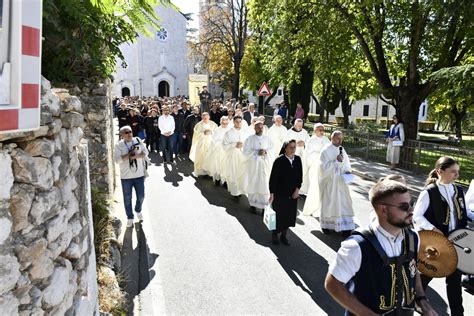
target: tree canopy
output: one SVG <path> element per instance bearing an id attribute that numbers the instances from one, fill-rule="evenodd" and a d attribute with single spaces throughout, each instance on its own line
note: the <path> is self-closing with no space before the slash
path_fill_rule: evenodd
<path id="1" fill-rule="evenodd" d="M 119 46 L 126 42 L 133 42 L 139 33 L 146 35 L 151 35 L 150 29 L 159 29 L 159 20 L 154 11 L 155 5 L 169 6 L 173 4 L 168 0 L 44 0 L 43 9 L 43 36 L 42 69 L 43 75 L 53 82 L 60 82 L 77 83 L 86 80 L 100 80 L 111 76 L 115 68 L 117 59 L 124 59 Z"/>
<path id="2" fill-rule="evenodd" d="M 377 84 L 377 91 L 389 103 L 393 105 L 404 121 L 407 137 L 412 139 L 416 138 L 418 114 L 420 104 L 438 88 L 430 76 L 434 72 L 443 68 L 462 65 L 472 55 L 474 23 L 474 7 L 469 0 L 433 1 L 392 1 L 374 0 L 354 1 L 332 0 L 315 0 L 309 1 L 297 0 L 271 1 L 253 0 L 249 2 L 250 12 L 250 24 L 252 31 L 262 38 L 262 60 L 268 61 L 263 64 L 263 69 L 271 76 L 270 81 L 274 80 L 285 84 L 290 88 L 303 81 L 303 65 L 307 64 L 317 80 L 331 83 L 338 82 L 338 86 L 352 86 L 351 82 L 356 83 L 369 82 L 371 77 Z M 373 91 L 373 85 L 367 83 L 368 90 L 359 85 L 354 91 L 365 92 Z M 324 85 L 315 84 L 314 88 L 321 87 L 320 96 Z"/>

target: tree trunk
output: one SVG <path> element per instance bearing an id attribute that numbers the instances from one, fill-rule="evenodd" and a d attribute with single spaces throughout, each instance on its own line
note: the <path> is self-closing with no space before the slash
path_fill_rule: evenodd
<path id="1" fill-rule="evenodd" d="M 452 112 L 454 116 L 455 122 L 454 120 L 454 125 L 456 136 L 458 139 L 462 139 L 462 123 L 467 113 L 467 106 L 462 108 L 464 109 L 462 111 L 458 111 L 456 107 L 454 105 L 454 108 Z"/>
<path id="2" fill-rule="evenodd" d="M 240 85 L 240 62 L 239 60 L 235 60 L 234 63 L 234 77 L 232 85 L 232 98 L 239 99 Z"/>
<path id="3" fill-rule="evenodd" d="M 289 113 L 294 116 L 296 109 L 296 104 L 300 102 L 305 112 L 304 116 L 306 119 L 309 109 L 309 105 L 311 100 L 312 88 L 314 77 L 314 72 L 311 67 L 311 62 L 308 61 L 301 65 L 300 68 L 301 83 L 293 83 L 290 87 L 290 100 Z"/>

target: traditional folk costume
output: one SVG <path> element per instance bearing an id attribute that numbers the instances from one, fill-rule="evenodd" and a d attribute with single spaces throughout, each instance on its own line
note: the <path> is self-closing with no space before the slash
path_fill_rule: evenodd
<path id="1" fill-rule="evenodd" d="M 393 146 L 393 140 L 390 140 L 394 138 L 396 139 L 394 140 L 399 140 L 403 142 L 405 139 L 403 124 L 401 123 L 397 123 L 399 124 L 392 124 L 390 128 L 388 136 L 389 140 L 387 147 L 386 161 L 390 163 L 391 164 L 398 164 L 399 162 L 400 150 L 402 146 Z"/>
<path id="2" fill-rule="evenodd" d="M 225 164 L 222 169 L 222 173 L 223 181 L 227 182 L 227 188 L 231 195 L 238 196 L 244 193 L 241 183 L 242 179 L 242 169 L 245 159 L 243 152 L 243 147 L 238 149 L 235 145 L 239 142 L 245 143 L 244 142 L 248 136 L 247 130 L 242 127 L 241 129 L 232 128 L 225 133 L 223 141 L 224 150 L 226 151 L 224 160 Z"/>
<path id="3" fill-rule="evenodd" d="M 303 215 L 310 215 L 319 210 L 320 206 L 320 198 L 319 181 L 320 155 L 323 148 L 330 144 L 330 140 L 325 136 L 317 137 L 319 136 L 313 135 L 306 145 L 303 164 L 303 182 L 301 190 L 307 194 L 303 211 Z"/>
<path id="4" fill-rule="evenodd" d="M 193 143 L 191 150 L 190 157 L 189 155 L 190 160 L 194 162 L 194 172 L 197 176 L 206 174 L 203 168 L 204 159 L 210 147 L 212 141 L 212 137 L 213 131 L 217 128 L 217 124 L 210 120 L 206 123 L 201 121 L 194 126 Z"/>
<path id="5" fill-rule="evenodd" d="M 413 315 L 415 307 L 415 289 L 417 269 L 417 255 L 419 236 L 412 230 L 405 228 L 395 237 L 380 226 L 376 218 L 367 229 L 354 231 L 350 237 L 341 243 L 341 247 L 338 251 L 336 259 L 329 267 L 329 273 L 340 282 L 344 284 L 359 301 L 378 315 Z M 352 315 L 347 309 L 345 315 Z"/>
<path id="6" fill-rule="evenodd" d="M 273 158 L 276 159 L 279 155 L 283 144 L 286 140 L 288 131 L 286 127 L 282 125 L 278 126 L 274 124 L 274 125 L 269 128 L 268 133 L 267 135 L 272 139 L 273 145 L 272 150 L 271 148 Z"/>
<path id="7" fill-rule="evenodd" d="M 466 228 L 469 215 L 467 211 L 463 188 L 452 183 L 448 184 L 442 184 L 438 182 L 428 185 L 420 194 L 416 203 L 413 215 L 414 225 L 417 230 L 431 230 L 435 228 L 439 229 L 446 237 L 454 230 L 462 228 Z M 450 275 L 446 277 L 446 289 L 451 315 L 463 315 L 464 310 L 463 306 L 461 280 L 462 274 L 458 269 Z M 424 290 L 432 279 L 432 278 L 422 274 L 420 275 Z"/>
<path id="8" fill-rule="evenodd" d="M 242 182 L 242 187 L 245 188 L 245 193 L 247 194 L 250 206 L 263 209 L 268 203 L 270 195 L 268 184 L 273 160 L 271 150 L 273 145 L 271 139 L 265 135 L 252 135 L 247 138 L 245 142 L 243 152 L 246 157 L 246 161 L 244 167 L 244 174 Z M 262 156 L 258 153 L 262 149 L 268 152 Z"/>
<path id="9" fill-rule="evenodd" d="M 286 138 L 287 141 L 294 139 L 297 143 L 300 141 L 302 141 L 306 144 L 309 139 L 309 135 L 308 133 L 304 128 L 299 131 L 297 131 L 293 126 L 292 128 L 288 130 Z M 295 154 L 303 158 L 304 154 L 304 150 L 305 146 L 298 146 L 298 144 L 297 145 Z"/>
<path id="10" fill-rule="evenodd" d="M 225 163 L 224 157 L 225 155 L 225 151 L 223 145 L 223 140 L 225 133 L 230 129 L 227 127 L 225 128 L 221 126 L 217 127 L 213 133 L 211 146 L 207 152 L 205 159 L 204 158 L 203 168 L 206 172 L 206 173 L 212 177 L 214 181 L 220 181 L 221 179 L 222 168 Z"/>
<path id="11" fill-rule="evenodd" d="M 342 175 L 347 172 L 351 171 L 350 161 L 346 152 L 342 148 L 343 158 L 343 162 L 340 162 L 336 159 L 340 152 L 340 148 L 330 143 L 322 150 L 320 159 L 319 182 L 321 205 L 320 220 L 321 228 L 333 230 L 337 232 L 351 230 L 355 229 L 354 214 L 349 188 Z"/>

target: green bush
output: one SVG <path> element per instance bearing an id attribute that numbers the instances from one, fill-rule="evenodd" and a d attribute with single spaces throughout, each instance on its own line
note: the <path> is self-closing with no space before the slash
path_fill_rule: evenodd
<path id="1" fill-rule="evenodd" d="M 358 124 L 362 124 L 371 123 L 375 124 L 376 123 L 376 119 L 375 118 L 371 118 L 359 117 L 355 119 L 355 123 Z"/>
<path id="2" fill-rule="evenodd" d="M 308 113 L 308 114 L 307 118 L 309 122 L 313 122 L 314 123 L 318 121 L 319 117 L 319 115 L 317 114 L 312 113 Z"/>
<path id="3" fill-rule="evenodd" d="M 338 126 L 343 126 L 344 122 L 344 117 L 337 116 L 336 118 L 336 122 Z"/>
<path id="4" fill-rule="evenodd" d="M 387 127 L 387 123 L 388 124 L 390 120 L 386 118 L 382 118 L 380 119 L 379 120 L 379 126 L 385 128 Z"/>
<path id="5" fill-rule="evenodd" d="M 435 127 L 436 122 L 432 121 L 422 121 L 420 122 L 419 123 L 419 130 L 428 131 L 432 131 L 436 128 Z"/>

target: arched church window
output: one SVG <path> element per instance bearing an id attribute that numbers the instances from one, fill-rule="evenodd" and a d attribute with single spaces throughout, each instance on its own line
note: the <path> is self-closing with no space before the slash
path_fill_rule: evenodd
<path id="1" fill-rule="evenodd" d="M 161 27 L 161 29 L 157 31 L 157 35 L 158 39 L 162 41 L 166 41 L 166 40 L 168 37 L 168 31 L 163 27 Z"/>

